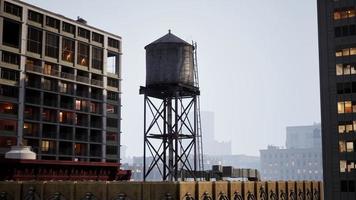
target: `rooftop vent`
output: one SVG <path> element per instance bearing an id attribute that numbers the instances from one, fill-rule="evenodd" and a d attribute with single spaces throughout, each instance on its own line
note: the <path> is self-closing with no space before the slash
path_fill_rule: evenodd
<path id="1" fill-rule="evenodd" d="M 79 16 L 77 18 L 77 22 L 85 24 L 87 24 L 87 21 Z"/>

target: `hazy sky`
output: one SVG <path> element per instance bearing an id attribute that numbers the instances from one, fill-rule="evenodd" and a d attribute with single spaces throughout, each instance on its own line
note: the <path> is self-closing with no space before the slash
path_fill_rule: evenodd
<path id="1" fill-rule="evenodd" d="M 269 144 L 285 146 L 285 126 L 306 125 L 320 121 L 318 65 L 316 0 L 174 0 L 63 0 L 25 0 L 25 1 L 74 19 L 79 16 L 87 20 L 88 24 L 122 36 L 123 40 L 123 61 L 122 70 L 123 74 L 122 117 L 122 145 L 128 145 L 127 155 L 142 155 L 143 142 L 143 97 L 138 94 L 139 86 L 145 84 L 145 55 L 144 46 L 167 33 L 170 28 L 173 33 L 189 42 L 193 40 L 198 43 L 198 57 L 201 92 L 201 109 L 215 112 L 215 136 L 217 140 L 232 140 L 234 154 L 260 155 L 258 149 L 265 148 Z"/>

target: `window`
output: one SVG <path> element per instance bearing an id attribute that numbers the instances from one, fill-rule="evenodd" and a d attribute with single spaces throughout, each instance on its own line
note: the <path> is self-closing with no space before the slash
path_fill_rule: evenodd
<path id="1" fill-rule="evenodd" d="M 116 155 L 118 151 L 118 147 L 116 146 L 107 146 L 106 149 L 106 154 L 111 155 Z"/>
<path id="2" fill-rule="evenodd" d="M 352 142 L 346 142 L 346 151 L 349 152 L 353 152 L 354 150 L 354 143 Z"/>
<path id="3" fill-rule="evenodd" d="M 8 114 L 12 114 L 16 115 L 17 113 L 17 105 L 12 103 L 4 102 L 0 102 L 0 113 Z"/>
<path id="4" fill-rule="evenodd" d="M 339 141 L 339 152 L 341 153 L 346 152 L 346 145 L 344 141 Z"/>
<path id="5" fill-rule="evenodd" d="M 336 74 L 337 76 L 344 75 L 352 75 L 356 74 L 356 64 L 354 63 L 350 64 L 336 64 Z"/>
<path id="6" fill-rule="evenodd" d="M 117 114 L 118 112 L 118 107 L 114 105 L 108 104 L 107 105 L 107 113 L 110 114 Z"/>
<path id="7" fill-rule="evenodd" d="M 20 17 L 22 16 L 22 9 L 21 7 L 14 4 L 8 2 L 4 2 L 4 11 L 7 13 Z"/>
<path id="8" fill-rule="evenodd" d="M 3 37 L 2 35 L 4 45 L 16 48 L 19 48 L 20 46 L 20 37 L 21 27 L 19 23 L 11 20 L 4 19 L 3 24 Z"/>
<path id="9" fill-rule="evenodd" d="M 333 16 L 334 20 L 338 20 L 343 19 L 355 17 L 355 9 L 353 8 L 342 8 L 344 9 L 335 10 L 333 14 Z"/>
<path id="10" fill-rule="evenodd" d="M 5 96 L 9 97 L 18 98 L 18 89 L 17 87 L 2 85 L 0 85 L 0 94 L 1 96 Z"/>
<path id="11" fill-rule="evenodd" d="M 110 141 L 116 141 L 117 139 L 117 133 L 113 132 L 107 132 L 106 137 L 107 140 Z"/>
<path id="12" fill-rule="evenodd" d="M 115 53 L 108 52 L 107 61 L 107 72 L 115 74 L 118 74 L 119 72 L 119 55 L 117 54 L 113 54 Z"/>
<path id="13" fill-rule="evenodd" d="M 119 41 L 111 38 L 108 38 L 108 46 L 111 47 L 119 49 Z"/>
<path id="14" fill-rule="evenodd" d="M 109 127 L 113 127 L 117 128 L 118 126 L 118 119 L 111 118 L 107 118 L 107 126 Z"/>
<path id="15" fill-rule="evenodd" d="M 355 181 L 353 180 L 349 180 L 348 182 L 348 186 L 349 192 L 355 192 Z"/>
<path id="16" fill-rule="evenodd" d="M 42 31 L 38 29 L 32 27 L 28 27 L 28 37 L 27 50 L 34 53 L 41 54 L 42 50 Z"/>
<path id="17" fill-rule="evenodd" d="M 336 50 L 335 55 L 336 57 L 340 57 L 347 56 L 356 55 L 356 48 L 352 47 L 353 48 L 347 48 Z"/>
<path id="18" fill-rule="evenodd" d="M 91 102 L 90 105 L 90 112 L 94 113 L 98 113 L 99 109 L 98 108 L 98 104 Z"/>
<path id="19" fill-rule="evenodd" d="M 66 38 L 63 38 L 62 43 L 62 60 L 70 62 L 74 62 L 75 43 L 74 41 Z"/>
<path id="20" fill-rule="evenodd" d="M 4 51 L 2 51 L 2 61 L 6 63 L 14 64 L 15 65 L 19 65 L 20 61 L 20 56 L 17 54 L 12 53 Z"/>
<path id="21" fill-rule="evenodd" d="M 90 38 L 90 32 L 88 30 L 78 27 L 78 36 L 83 37 L 81 38 L 85 38 L 89 40 Z"/>
<path id="22" fill-rule="evenodd" d="M 110 100 L 117 101 L 118 99 L 118 93 L 110 91 L 107 91 L 107 99 Z"/>
<path id="23" fill-rule="evenodd" d="M 336 27 L 334 29 L 334 33 L 335 37 L 344 37 L 349 36 L 356 35 L 356 25 L 354 24 L 350 24 L 352 25 L 347 25 Z"/>
<path id="24" fill-rule="evenodd" d="M 104 39 L 103 35 L 93 32 L 92 33 L 92 40 L 99 43 L 103 43 L 103 37 Z"/>
<path id="25" fill-rule="evenodd" d="M 62 30 L 68 33 L 75 34 L 75 26 L 71 24 L 64 22 L 63 21 Z"/>
<path id="26" fill-rule="evenodd" d="M 102 70 L 103 62 L 103 50 L 100 48 L 92 47 L 92 67 L 99 70 Z"/>
<path id="27" fill-rule="evenodd" d="M 32 21 L 42 24 L 43 22 L 43 15 L 37 12 L 30 10 L 28 10 L 28 18 L 31 22 Z"/>
<path id="28" fill-rule="evenodd" d="M 41 144 L 41 151 L 44 152 L 48 152 L 49 150 L 49 141 L 43 140 Z"/>
<path id="29" fill-rule="evenodd" d="M 83 65 L 84 66 L 88 66 L 89 62 L 88 60 L 89 58 L 89 45 L 82 43 L 78 43 L 78 57 L 77 64 Z"/>
<path id="30" fill-rule="evenodd" d="M 2 79 L 5 79 L 14 81 L 18 81 L 19 79 L 19 73 L 18 71 L 5 68 L 1 68 L 0 75 Z"/>
<path id="31" fill-rule="evenodd" d="M 348 113 L 352 113 L 353 112 L 353 108 L 352 101 L 346 101 L 342 102 L 338 102 L 337 109 L 338 107 L 338 114 Z M 356 105 L 354 107 L 356 112 Z"/>
<path id="32" fill-rule="evenodd" d="M 116 87 L 117 89 L 118 85 L 118 80 L 116 79 L 111 78 L 107 78 L 107 85 L 112 87 Z"/>
<path id="33" fill-rule="evenodd" d="M 59 29 L 59 27 L 60 21 L 54 18 L 47 16 L 46 17 L 46 25 L 53 28 L 58 29 Z"/>
<path id="34" fill-rule="evenodd" d="M 46 50 L 45 55 L 49 57 L 56 58 L 58 58 L 59 40 L 59 37 L 57 35 L 53 34 L 47 32 L 46 35 Z"/>

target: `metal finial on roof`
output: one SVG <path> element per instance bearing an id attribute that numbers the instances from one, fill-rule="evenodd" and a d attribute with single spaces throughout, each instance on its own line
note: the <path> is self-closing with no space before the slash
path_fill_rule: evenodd
<path id="1" fill-rule="evenodd" d="M 171 29 L 170 30 L 169 28 L 168 33 L 171 34 Z"/>

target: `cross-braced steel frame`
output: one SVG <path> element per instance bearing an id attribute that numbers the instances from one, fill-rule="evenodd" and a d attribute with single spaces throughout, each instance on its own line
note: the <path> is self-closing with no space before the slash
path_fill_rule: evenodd
<path id="1" fill-rule="evenodd" d="M 171 93 L 174 95 L 160 96 L 151 96 L 146 93 L 144 95 L 144 150 L 143 177 L 144 181 L 155 170 L 159 173 L 163 180 L 176 181 L 183 178 L 184 174 L 188 173 L 188 177 L 192 177 L 196 179 L 195 175 L 198 165 L 196 135 L 197 137 L 197 97 L 198 93 L 192 93 L 189 95 L 181 95 L 179 91 Z"/>

